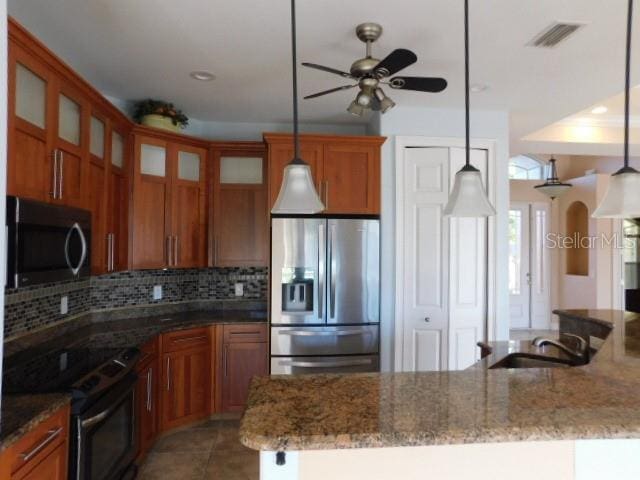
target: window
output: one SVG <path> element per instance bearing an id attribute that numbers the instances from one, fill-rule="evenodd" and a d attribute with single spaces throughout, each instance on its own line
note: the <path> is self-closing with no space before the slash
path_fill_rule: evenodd
<path id="1" fill-rule="evenodd" d="M 517 155 L 519 156 L 512 157 L 509 162 L 509 179 L 528 180 L 544 180 L 544 164 L 540 161 L 527 155 Z"/>

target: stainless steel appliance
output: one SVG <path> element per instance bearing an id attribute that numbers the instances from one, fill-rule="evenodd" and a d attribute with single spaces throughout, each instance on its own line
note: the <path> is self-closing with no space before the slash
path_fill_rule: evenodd
<path id="1" fill-rule="evenodd" d="M 271 374 L 339 372 L 379 371 L 379 353 L 380 249 L 379 220 L 375 218 L 347 218 L 306 216 L 292 217 L 273 216 L 272 221 L 271 302 Z"/>
<path id="2" fill-rule="evenodd" d="M 91 348 L 55 349 L 40 357 L 31 355 L 15 364 L 8 362 L 3 377 L 3 389 L 9 393 L 35 393 L 65 391 L 71 394 L 71 409 L 69 467 L 69 479 L 80 480 L 118 480 L 135 478 L 136 468 L 134 462 L 137 451 L 136 375 L 133 369 L 141 354 L 137 348 Z"/>
<path id="3" fill-rule="evenodd" d="M 7 233 L 7 287 L 12 288 L 89 276 L 90 271 L 91 215 L 89 211 L 8 196 L 6 221 Z"/>

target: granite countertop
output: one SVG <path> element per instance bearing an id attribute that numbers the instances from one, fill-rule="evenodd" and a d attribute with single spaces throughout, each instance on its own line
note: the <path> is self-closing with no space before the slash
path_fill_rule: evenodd
<path id="1" fill-rule="evenodd" d="M 561 319 L 561 332 L 597 334 L 603 341 L 589 365 L 567 368 L 504 369 L 471 368 L 465 371 L 362 374 L 331 374 L 259 377 L 252 381 L 247 409 L 243 417 L 240 432 L 241 442 L 251 449 L 271 451 L 385 447 L 497 442 L 603 438 L 640 438 L 640 315 L 610 310 L 572 310 L 557 312 Z M 510 344 L 512 351 L 520 348 L 516 341 Z"/>
<path id="2" fill-rule="evenodd" d="M 135 317 L 136 310 L 131 310 L 134 316 L 126 316 L 126 312 L 99 316 L 95 319 L 76 322 L 74 326 L 61 329 L 55 327 L 18 339 L 5 345 L 4 373 L 22 364 L 50 355 L 56 357 L 62 350 L 79 346 L 83 347 L 116 348 L 138 347 L 159 334 L 165 332 L 217 324 L 252 323 L 267 322 L 266 310 L 201 310 Z M 5 449 L 40 422 L 70 400 L 70 395 L 66 393 L 50 393 L 16 394 L 3 392 L 0 414 L 0 451 Z"/>

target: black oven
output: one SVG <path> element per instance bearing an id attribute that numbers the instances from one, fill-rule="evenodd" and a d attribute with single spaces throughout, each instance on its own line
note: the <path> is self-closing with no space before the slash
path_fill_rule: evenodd
<path id="1" fill-rule="evenodd" d="M 128 478 L 134 478 L 136 473 L 134 462 L 137 450 L 136 405 L 135 389 L 137 378 L 134 372 L 130 372 L 88 409 L 72 416 L 71 461 L 69 478 L 75 480 L 112 480 Z"/>
<path id="2" fill-rule="evenodd" d="M 9 196 L 7 200 L 7 287 L 12 288 L 84 277 L 90 275 L 91 213 L 85 210 L 50 204 Z"/>

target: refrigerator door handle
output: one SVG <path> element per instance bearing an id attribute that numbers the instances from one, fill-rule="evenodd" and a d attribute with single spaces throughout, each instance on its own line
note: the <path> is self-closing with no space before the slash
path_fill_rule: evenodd
<path id="1" fill-rule="evenodd" d="M 335 225 L 329 225 L 328 237 L 329 237 L 328 241 L 329 257 L 328 263 L 329 275 L 329 316 L 332 320 L 335 316 L 335 297 L 336 283 L 335 266 L 333 262 L 333 252 L 334 248 L 333 243 L 333 239 L 335 235 Z"/>
<path id="2" fill-rule="evenodd" d="M 283 330 L 278 332 L 279 335 L 288 336 L 310 336 L 308 337 L 317 336 L 355 336 L 366 335 L 371 333 L 370 331 L 359 329 L 361 330 L 347 330 L 325 331 L 299 330 Z"/>
<path id="3" fill-rule="evenodd" d="M 332 368 L 356 366 L 368 365 L 372 364 L 372 360 L 369 358 L 365 359 L 353 359 L 341 361 L 321 361 L 317 362 L 309 361 L 283 360 L 278 362 L 278 366 L 287 366 L 305 368 Z"/>
<path id="4" fill-rule="evenodd" d="M 324 302 L 325 268 L 326 255 L 325 246 L 325 226 L 319 223 L 318 228 L 318 319 L 323 321 L 324 315 Z"/>

